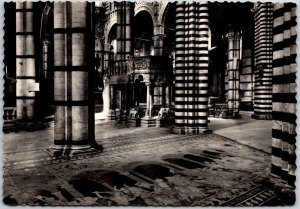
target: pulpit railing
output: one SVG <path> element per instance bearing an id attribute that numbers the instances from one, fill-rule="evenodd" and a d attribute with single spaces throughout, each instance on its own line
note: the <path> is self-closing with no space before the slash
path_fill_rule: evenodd
<path id="1" fill-rule="evenodd" d="M 108 66 L 106 70 L 106 74 L 109 76 L 122 75 L 127 75 L 128 71 L 128 66 L 127 62 L 121 61 L 111 61 Z"/>

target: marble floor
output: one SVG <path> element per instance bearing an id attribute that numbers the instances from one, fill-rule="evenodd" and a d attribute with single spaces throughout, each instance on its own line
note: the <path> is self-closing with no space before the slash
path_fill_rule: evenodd
<path id="1" fill-rule="evenodd" d="M 155 128 L 129 127 L 123 124 L 113 125 L 97 123 L 95 129 L 96 141 L 103 146 L 103 151 L 90 152 L 79 154 L 70 158 L 54 156 L 48 151 L 53 143 L 53 124 L 42 130 L 30 132 L 23 131 L 3 134 L 3 200 L 5 204 L 16 205 L 90 205 L 107 206 L 111 205 L 154 206 L 243 206 L 276 205 L 284 204 L 280 195 L 275 189 L 271 187 L 268 180 L 270 169 L 271 126 L 273 122 L 253 120 L 245 114 L 240 120 L 231 120 L 210 118 L 210 128 L 214 132 L 210 134 L 198 135 L 179 135 L 171 133 L 169 128 Z"/>

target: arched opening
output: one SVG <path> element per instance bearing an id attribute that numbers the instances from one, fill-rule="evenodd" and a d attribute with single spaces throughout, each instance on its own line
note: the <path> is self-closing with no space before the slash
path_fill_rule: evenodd
<path id="1" fill-rule="evenodd" d="M 164 13 L 162 23 L 164 25 L 164 29 L 163 50 L 163 55 L 171 59 L 172 59 L 172 66 L 173 70 L 167 72 L 166 77 L 168 81 L 165 87 L 165 95 L 164 102 L 166 107 L 174 107 L 175 99 L 174 83 L 175 67 L 175 17 L 176 7 L 175 9 L 176 4 L 174 2 L 172 3 L 168 3 Z"/>
<path id="2" fill-rule="evenodd" d="M 135 56 L 143 56 L 154 55 L 153 38 L 153 21 L 151 15 L 146 11 L 140 11 L 135 17 L 134 22 L 135 20 L 134 27 L 134 52 Z"/>
<path id="3" fill-rule="evenodd" d="M 169 57 L 175 59 L 175 3 L 169 3 L 165 11 L 163 23 L 164 25 L 164 33 L 165 35 L 163 44 L 164 46 L 164 55 Z"/>

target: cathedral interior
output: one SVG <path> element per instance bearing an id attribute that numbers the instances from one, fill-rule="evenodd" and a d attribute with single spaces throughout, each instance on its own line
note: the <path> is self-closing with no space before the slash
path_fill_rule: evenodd
<path id="1" fill-rule="evenodd" d="M 5 204 L 38 205 L 178 205 L 216 205 L 227 206 L 290 205 L 295 203 L 296 160 L 296 40 L 297 36 L 296 7 L 294 3 L 247 2 L 243 3 L 213 2 L 125 2 L 25 2 L 5 2 L 4 41 L 4 72 L 3 179 L 3 200 Z"/>

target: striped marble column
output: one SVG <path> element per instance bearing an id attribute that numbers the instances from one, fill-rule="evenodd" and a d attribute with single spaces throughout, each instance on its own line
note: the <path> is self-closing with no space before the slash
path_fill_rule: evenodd
<path id="1" fill-rule="evenodd" d="M 295 188 L 295 182 L 296 156 L 295 152 L 296 146 L 296 82 L 296 39 L 297 35 L 296 26 L 296 4 L 290 3 L 275 3 L 274 7 L 273 34 L 273 95 L 272 99 L 273 103 L 273 111 L 272 142 L 272 158 L 271 175 L 276 183 L 287 188 Z"/>
<path id="2" fill-rule="evenodd" d="M 192 133 L 197 134 L 202 133 L 207 130 L 208 104 L 208 33 L 209 29 L 208 10 L 208 3 L 182 2 L 176 2 L 176 25 L 175 72 L 175 123 L 176 129 L 179 133 L 184 134 Z"/>
<path id="3" fill-rule="evenodd" d="M 253 108 L 253 91 L 252 89 L 254 84 L 253 83 L 254 75 L 253 77 L 252 64 L 252 50 L 247 47 L 243 46 L 242 57 L 242 66 L 240 76 L 240 88 L 241 92 L 240 99 L 240 107 L 249 110 Z M 244 34 L 244 36 L 243 35 L 245 41 L 246 38 Z"/>
<path id="4" fill-rule="evenodd" d="M 259 2 L 255 4 L 255 12 L 254 16 L 255 22 L 255 32 L 254 36 L 255 42 L 254 41 L 255 49 L 254 47 L 255 63 L 255 78 L 254 101 L 254 111 L 253 118 L 262 119 L 272 119 L 272 64 L 273 54 L 272 50 L 273 38 L 272 34 L 273 18 L 273 3 L 263 3 Z"/>
<path id="5" fill-rule="evenodd" d="M 89 104 L 90 97 L 89 88 L 93 88 L 93 85 L 89 85 L 89 71 L 93 71 L 94 67 L 89 64 L 88 47 L 88 41 L 94 38 L 89 30 L 90 25 L 90 3 L 84 2 L 55 2 L 54 5 L 54 103 L 55 107 L 54 128 L 54 143 L 57 148 L 71 149 L 73 150 L 77 149 L 89 148 L 94 141 L 93 134 L 93 126 L 94 122 L 90 112 L 93 111 Z"/>
<path id="6" fill-rule="evenodd" d="M 227 35 L 228 41 L 228 70 L 227 68 L 228 76 L 228 101 L 229 117 L 233 117 L 235 118 L 239 117 L 240 92 L 240 72 L 239 64 L 241 60 L 241 35 L 239 30 L 235 29 L 231 29 Z"/>
<path id="7" fill-rule="evenodd" d="M 35 104 L 36 96 L 34 91 L 30 91 L 34 85 L 36 80 L 36 74 L 35 51 L 34 41 L 33 24 L 33 2 L 16 2 L 16 80 L 17 78 L 16 87 L 16 99 L 17 119 L 21 121 L 28 121 L 32 120 L 35 116 Z"/>

